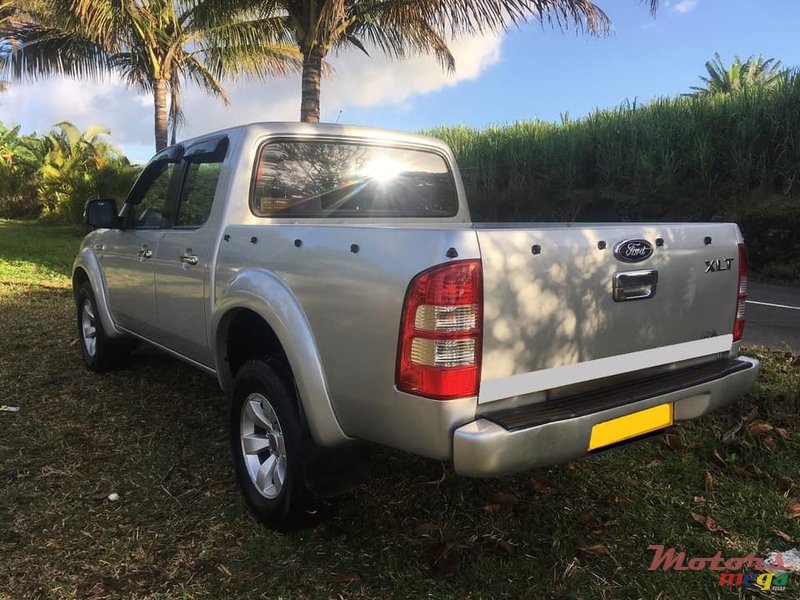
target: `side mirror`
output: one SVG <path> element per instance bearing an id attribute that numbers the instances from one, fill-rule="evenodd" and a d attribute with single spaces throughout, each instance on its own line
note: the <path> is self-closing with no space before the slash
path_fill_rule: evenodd
<path id="1" fill-rule="evenodd" d="M 93 200 L 86 203 L 85 207 L 84 216 L 86 223 L 91 227 L 95 229 L 102 228 L 116 228 L 118 224 L 117 209 L 115 201 L 111 200 Z"/>

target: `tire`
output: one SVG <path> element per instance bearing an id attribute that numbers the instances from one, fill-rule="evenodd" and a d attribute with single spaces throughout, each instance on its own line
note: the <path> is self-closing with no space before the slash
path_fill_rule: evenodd
<path id="1" fill-rule="evenodd" d="M 89 282 L 84 282 L 79 287 L 76 296 L 76 304 L 77 326 L 83 361 L 90 370 L 97 372 L 102 372 L 123 367 L 133 345 L 129 339 L 123 338 L 116 339 L 108 337 L 104 330 L 99 314 L 93 291 Z"/>
<path id="2" fill-rule="evenodd" d="M 236 375 L 230 398 L 230 441 L 236 476 L 245 499 L 254 516 L 263 524 L 278 531 L 286 531 L 311 524 L 316 516 L 311 510 L 317 499 L 307 488 L 304 477 L 304 463 L 310 437 L 301 424 L 294 389 L 288 376 L 281 376 L 282 370 L 262 360 L 253 360 L 243 365 Z"/>

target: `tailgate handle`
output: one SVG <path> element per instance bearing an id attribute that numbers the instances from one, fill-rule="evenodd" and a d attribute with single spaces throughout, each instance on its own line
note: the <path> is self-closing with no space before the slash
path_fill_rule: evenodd
<path id="1" fill-rule="evenodd" d="M 658 270 L 638 270 L 632 271 L 617 272 L 613 276 L 613 299 L 617 302 L 621 302 L 650 299 L 656 295 L 658 279 Z"/>

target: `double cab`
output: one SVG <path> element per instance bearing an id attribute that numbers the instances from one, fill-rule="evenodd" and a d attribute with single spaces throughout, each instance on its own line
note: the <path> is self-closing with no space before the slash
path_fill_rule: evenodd
<path id="1" fill-rule="evenodd" d="M 298 523 L 320 495 L 338 494 L 359 482 L 367 469 L 371 442 L 448 462 L 463 476 L 488 477 L 555 464 L 653 435 L 679 421 L 695 419 L 748 393 L 757 377 L 759 362 L 739 355 L 747 293 L 747 267 L 742 235 L 736 224 L 710 223 L 473 223 L 455 159 L 446 144 L 428 137 L 349 126 L 262 122 L 216 132 L 172 146 L 157 154 L 146 166 L 120 210 L 112 200 L 87 203 L 87 220 L 94 230 L 85 237 L 74 264 L 73 281 L 83 361 L 95 372 L 120 367 L 136 341 L 148 343 L 216 377 L 230 404 L 230 440 L 237 478 L 253 514 L 276 529 Z"/>

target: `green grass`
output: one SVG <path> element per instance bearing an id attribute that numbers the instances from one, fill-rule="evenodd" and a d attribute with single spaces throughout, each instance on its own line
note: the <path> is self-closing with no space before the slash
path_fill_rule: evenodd
<path id="1" fill-rule="evenodd" d="M 757 390 L 742 403 L 696 422 L 679 426 L 671 448 L 657 440 L 545 470 L 492 480 L 469 480 L 454 475 L 450 467 L 392 450 L 376 450 L 373 479 L 340 499 L 334 517 L 309 530 L 277 535 L 252 521 L 233 481 L 227 443 L 225 402 L 213 379 L 153 350 L 141 348 L 132 355 L 128 369 L 98 376 L 85 371 L 80 360 L 68 279 L 63 273 L 78 242 L 63 230 L 24 224 L 12 235 L 38 240 L 34 245 L 8 243 L 5 234 L 16 226 L 3 222 L 0 237 L 0 403 L 21 406 L 19 414 L 0 413 L 0 598 L 221 598 L 225 597 L 308 598 L 712 598 L 738 595 L 720 591 L 714 575 L 706 572 L 649 572 L 650 544 L 672 545 L 694 556 L 761 554 L 800 545 L 800 519 L 785 518 L 784 509 L 800 490 L 780 491 L 780 477 L 797 477 L 800 460 L 800 417 L 796 399 L 800 384 L 800 359 L 780 353 L 756 352 L 765 364 Z M 691 523 L 690 512 L 712 516 L 728 533 L 710 533 Z M 761 420 L 786 431 L 752 435 L 746 426 Z M 754 464 L 765 474 L 763 479 L 748 477 L 739 469 Z M 792 575 L 785 597 L 797 597 L 800 576 Z M 553 493 L 536 492 L 530 481 L 546 479 Z M 608 556 L 579 550 L 597 544 L 608 547 Z M 714 478 L 711 492 L 703 488 L 706 470 Z M 791 543 L 775 538 L 775 527 L 792 537 Z M 113 491 L 122 498 L 114 504 L 105 499 Z M 726 462 L 722 466 L 713 460 L 715 450 Z M 721 440 L 741 422 L 745 427 Z"/>
<path id="2" fill-rule="evenodd" d="M 0 283 L 36 283 L 42 285 L 67 285 L 73 262 L 85 229 L 78 226 L 68 225 L 43 224 L 32 221 L 16 221 L 0 219 Z"/>

